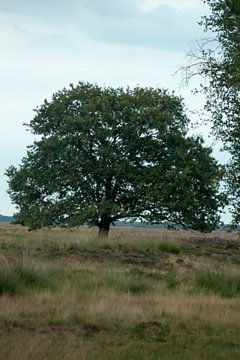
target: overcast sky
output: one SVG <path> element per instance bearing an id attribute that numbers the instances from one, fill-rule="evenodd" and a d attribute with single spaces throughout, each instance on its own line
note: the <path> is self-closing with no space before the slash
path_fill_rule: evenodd
<path id="1" fill-rule="evenodd" d="M 53 93 L 72 83 L 84 81 L 113 86 L 144 86 L 163 87 L 182 95 L 190 111 L 200 108 L 202 104 L 202 97 L 191 95 L 190 89 L 180 87 L 181 75 L 173 75 L 178 68 L 186 63 L 186 56 L 196 40 L 203 37 L 202 30 L 197 23 L 202 15 L 207 13 L 207 9 L 201 0 L 7 0 L 0 0 L 0 43 L 1 47 L 0 66 L 0 77 L 1 81 L 0 96 L 1 100 L 0 115 L 1 122 L 0 141 L 0 214 L 11 215 L 15 212 L 7 194 L 7 182 L 4 173 L 7 167 L 18 164 L 25 153 L 27 145 L 32 143 L 34 138 L 23 125 L 31 120 L 34 115 L 33 109 L 42 104 L 45 98 L 50 99 Z M 208 144 L 207 129 L 201 128 L 195 131 L 202 132 Z M 221 161 L 222 154 L 215 150 L 216 157 Z"/>

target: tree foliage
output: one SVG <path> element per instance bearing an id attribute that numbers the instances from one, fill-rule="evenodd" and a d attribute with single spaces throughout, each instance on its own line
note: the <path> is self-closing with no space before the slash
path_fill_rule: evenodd
<path id="1" fill-rule="evenodd" d="M 234 144 L 237 134 L 239 137 L 240 111 L 240 0 L 205 0 L 209 5 L 211 10 L 211 14 L 203 18 L 202 25 L 205 26 L 206 31 L 211 31 L 214 35 L 214 41 L 206 42 L 202 49 L 202 62 L 200 62 L 200 73 L 206 77 L 209 81 L 206 87 L 203 87 L 207 95 L 206 109 L 211 111 L 213 118 L 215 131 L 223 140 L 225 145 L 231 150 L 231 145 Z"/>
<path id="2" fill-rule="evenodd" d="M 217 211 L 223 196 L 217 192 L 222 171 L 211 155 L 211 149 L 204 147 L 201 138 L 187 137 L 188 120 L 184 112 L 182 100 L 173 94 L 169 95 L 165 90 L 148 88 L 104 88 L 86 83 L 79 83 L 75 88 L 72 84 L 69 89 L 64 89 L 54 94 L 50 102 L 45 100 L 44 104 L 36 109 L 36 114 L 29 126 L 33 134 L 38 135 L 39 139 L 28 148 L 27 155 L 23 158 L 19 168 L 11 167 L 7 170 L 9 181 L 9 192 L 12 200 L 18 207 L 17 221 L 34 229 L 55 224 L 75 225 L 84 224 L 97 225 L 101 233 L 108 233 L 110 225 L 119 219 L 144 219 L 150 222 L 170 221 L 203 231 L 213 230 L 219 219 Z"/>
<path id="3" fill-rule="evenodd" d="M 186 67 L 188 77 L 197 74 L 203 75 L 207 83 L 202 84 L 200 91 L 204 92 L 206 96 L 205 110 L 211 114 L 214 134 L 222 141 L 224 149 L 228 151 L 231 156 L 231 160 L 227 167 L 227 174 L 228 188 L 231 201 L 234 206 L 234 218 L 238 223 L 240 219 L 240 169 L 239 165 L 240 161 L 240 0 L 204 0 L 203 2 L 209 5 L 210 11 L 209 15 L 203 17 L 201 24 L 208 33 L 211 34 L 210 38 L 203 40 L 197 50 L 192 55 L 192 64 Z"/>

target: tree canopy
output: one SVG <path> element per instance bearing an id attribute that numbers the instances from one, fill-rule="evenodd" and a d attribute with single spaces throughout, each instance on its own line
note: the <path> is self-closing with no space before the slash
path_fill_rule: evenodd
<path id="1" fill-rule="evenodd" d="M 227 167 L 226 177 L 228 184 L 228 190 L 231 202 L 234 207 L 234 218 L 236 222 L 240 222 L 240 116 L 240 0 L 203 0 L 209 5 L 210 11 L 209 15 L 203 17 L 201 24 L 209 34 L 210 38 L 204 40 L 200 43 L 200 47 L 193 55 L 193 63 L 187 68 L 189 76 L 196 74 L 202 75 L 207 81 L 206 83 L 201 85 L 201 91 L 205 92 L 206 98 L 205 108 L 211 115 L 214 134 L 222 141 L 224 149 L 230 153 L 231 159 Z"/>
<path id="2" fill-rule="evenodd" d="M 210 15 L 203 18 L 202 25 L 205 26 L 206 31 L 210 31 L 214 34 L 210 42 L 205 42 L 205 46 L 202 48 L 200 65 L 201 74 L 205 76 L 209 82 L 204 89 L 207 96 L 206 108 L 211 111 L 214 123 L 214 128 L 216 133 L 223 141 L 226 146 L 231 150 L 231 145 L 235 143 L 235 138 L 239 135 L 240 113 L 240 0 L 204 0 L 209 4 L 211 11 Z"/>
<path id="3" fill-rule="evenodd" d="M 218 209 L 222 202 L 222 196 L 219 192 L 219 183 L 222 171 L 211 154 L 211 149 L 203 146 L 203 140 L 199 137 L 188 137 L 187 133 L 189 121 L 185 114 L 182 99 L 161 89 L 145 88 L 104 88 L 87 83 L 79 84 L 55 93 L 50 101 L 45 100 L 43 105 L 36 109 L 36 114 L 29 126 L 33 134 L 38 135 L 38 139 L 29 148 L 19 167 L 10 167 L 7 171 L 9 182 L 9 191 L 12 201 L 18 206 L 18 212 L 15 216 L 17 221 L 34 229 L 58 224 L 70 226 L 84 224 L 99 226 L 100 233 L 108 233 L 110 225 L 119 219 L 143 219 L 150 222 L 172 221 L 183 226 L 204 231 L 211 231 L 219 221 Z"/>

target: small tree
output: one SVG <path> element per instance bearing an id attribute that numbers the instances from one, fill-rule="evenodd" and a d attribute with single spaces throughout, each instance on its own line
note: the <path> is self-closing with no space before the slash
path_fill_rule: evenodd
<path id="1" fill-rule="evenodd" d="M 32 132 L 42 137 L 30 147 L 19 168 L 11 167 L 7 170 L 9 181 L 9 192 L 12 200 L 18 207 L 17 221 L 34 229 L 57 224 L 72 226 L 82 224 L 98 225 L 100 234 L 107 234 L 112 223 L 119 219 L 144 219 L 151 222 L 170 221 L 202 231 L 212 230 L 220 219 L 217 210 L 222 200 L 222 195 L 218 193 L 219 180 L 221 176 L 221 170 L 211 155 L 211 149 L 203 147 L 203 142 L 201 138 L 186 137 L 188 120 L 184 113 L 181 99 L 162 90 L 149 88 L 122 89 L 104 88 L 86 83 L 79 83 L 76 87 L 72 86 L 56 93 L 50 102 L 45 100 L 44 104 L 36 110 L 36 115 L 29 125 Z"/>

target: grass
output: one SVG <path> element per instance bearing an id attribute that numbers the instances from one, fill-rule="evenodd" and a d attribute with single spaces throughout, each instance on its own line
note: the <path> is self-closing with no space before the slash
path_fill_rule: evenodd
<path id="1" fill-rule="evenodd" d="M 240 276 L 232 275 L 228 274 L 224 272 L 216 272 L 205 270 L 196 274 L 195 285 L 197 291 L 203 291 L 209 293 L 213 293 L 222 297 L 231 298 L 237 297 L 240 293 Z"/>
<path id="2" fill-rule="evenodd" d="M 172 254 L 178 254 L 180 253 L 182 249 L 181 246 L 173 242 L 169 242 L 165 241 L 163 242 L 159 242 L 157 245 L 157 249 L 164 252 Z"/>
<path id="3" fill-rule="evenodd" d="M 88 295 L 94 292 L 101 291 L 101 290 L 108 291 L 110 290 L 118 293 L 141 294 L 139 293 L 151 292 L 156 284 L 154 280 L 148 279 L 143 278 L 141 275 L 132 273 L 121 269 L 110 267 L 106 267 L 106 269 L 99 270 L 97 274 L 94 271 L 90 271 L 85 269 L 76 271 L 71 274 L 72 285 L 74 289 L 78 289 L 83 296 L 87 294 Z"/>
<path id="4" fill-rule="evenodd" d="M 180 279 L 179 278 L 176 273 L 172 272 L 171 272 L 167 274 L 165 278 L 166 280 L 167 288 L 170 290 L 175 290 L 180 287 L 181 283 Z"/>
<path id="5" fill-rule="evenodd" d="M 17 273 L 18 272 L 6 270 L 0 272 L 0 294 L 2 295 L 4 294 L 15 295 L 21 292 L 22 290 L 22 286 L 23 284 L 19 281 L 19 277 Z"/>
<path id="6" fill-rule="evenodd" d="M 0 358 L 5 360 L 76 359 L 164 359 L 168 360 L 181 359 L 240 359 L 240 334 L 239 292 L 240 264 L 237 260 L 239 244 L 234 234 L 219 234 L 206 235 L 182 232 L 149 230 L 114 229 L 107 240 L 96 240 L 96 229 L 46 229 L 29 233 L 25 228 L 10 226 L 0 226 Z"/>
<path id="7" fill-rule="evenodd" d="M 11 296 L 23 293 L 27 289 L 44 289 L 53 290 L 55 286 L 53 279 L 53 270 L 41 270 L 29 265 L 13 264 L 5 269 L 4 268 L 0 269 L 0 295 L 4 295 L 7 294 Z"/>
<path id="8" fill-rule="evenodd" d="M 51 229 L 43 229 L 36 232 L 34 231 L 28 232 L 27 229 L 15 225 L 5 226 L 0 227 L 0 249 L 5 250 L 15 250 L 20 251 L 26 249 L 36 250 L 40 252 L 49 251 L 53 252 L 61 250 L 75 252 L 79 250 L 94 250 L 99 248 L 114 251 L 141 251 L 152 252 L 161 251 L 169 253 L 177 254 L 181 252 L 182 248 L 178 241 L 178 232 L 162 232 L 147 230 L 140 231 L 136 229 L 134 231 L 130 229 L 119 229 L 121 230 L 112 229 L 109 239 L 102 239 L 100 242 L 97 236 L 97 229 L 81 228 L 81 232 L 77 229 L 63 229 L 59 228 Z"/>
<path id="9" fill-rule="evenodd" d="M 116 251 L 129 251 L 154 253 L 158 251 L 164 252 L 172 254 L 179 254 L 181 251 L 181 246 L 178 244 L 170 240 L 169 241 L 158 239 L 150 241 L 146 240 L 142 240 L 138 241 L 129 239 L 118 239 L 116 240 L 104 240 L 100 245 L 98 240 L 94 242 L 95 246 L 105 249 Z"/>
<path id="10" fill-rule="evenodd" d="M 124 272 L 117 272 L 109 271 L 105 273 L 103 278 L 102 287 L 106 287 L 110 289 L 113 289 L 119 292 L 122 292 L 134 294 L 138 294 L 146 292 L 151 290 L 152 289 L 151 282 L 146 280 L 141 277 L 135 276 L 131 274 Z"/>

